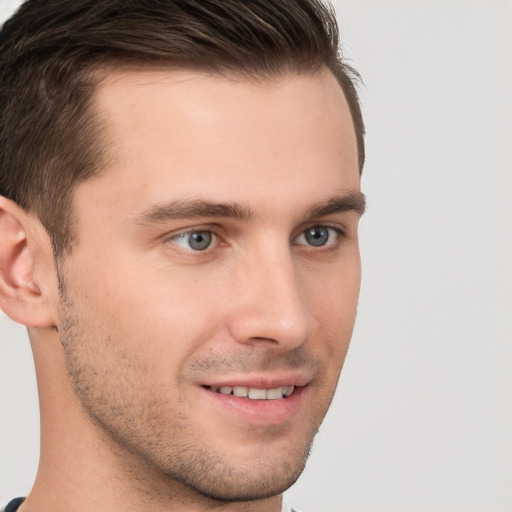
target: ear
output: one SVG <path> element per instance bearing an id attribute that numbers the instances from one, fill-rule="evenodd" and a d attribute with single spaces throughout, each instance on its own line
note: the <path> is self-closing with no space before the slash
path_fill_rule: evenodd
<path id="1" fill-rule="evenodd" d="M 0 196 L 0 308 L 14 321 L 29 327 L 53 327 L 55 323 L 51 305 L 51 284 L 55 280 L 51 274 L 38 283 L 35 278 L 35 274 L 44 275 L 40 272 L 36 273 L 35 268 L 45 268 L 50 274 L 54 273 L 53 255 L 48 235 L 36 217 L 28 213 L 12 201 Z"/>

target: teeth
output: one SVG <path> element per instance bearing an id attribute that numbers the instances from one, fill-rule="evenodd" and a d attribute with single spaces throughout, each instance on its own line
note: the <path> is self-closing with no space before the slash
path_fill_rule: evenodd
<path id="1" fill-rule="evenodd" d="M 279 399 L 283 397 L 283 389 L 284 388 L 281 387 L 273 389 L 268 389 L 266 392 L 266 398 L 269 399 Z"/>
<path id="2" fill-rule="evenodd" d="M 244 386 L 221 386 L 220 388 L 212 387 L 211 390 L 225 395 L 233 394 L 234 396 L 252 399 L 261 400 L 267 399 L 272 400 L 279 399 L 290 396 L 294 392 L 295 386 L 286 386 L 270 389 L 251 388 Z"/>
<path id="3" fill-rule="evenodd" d="M 248 398 L 253 399 L 266 399 L 267 397 L 267 391 L 264 389 L 253 388 L 249 388 Z"/>
<path id="4" fill-rule="evenodd" d="M 248 395 L 248 389 L 250 388 L 243 386 L 234 386 L 233 389 L 233 393 L 235 396 L 242 397 L 247 397 Z"/>
<path id="5" fill-rule="evenodd" d="M 292 394 L 294 390 L 294 386 L 285 386 L 287 387 L 283 387 L 283 396 L 287 397 L 291 395 Z"/>

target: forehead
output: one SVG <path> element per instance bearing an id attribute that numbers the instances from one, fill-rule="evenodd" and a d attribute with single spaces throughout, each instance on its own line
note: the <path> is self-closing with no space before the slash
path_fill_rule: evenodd
<path id="1" fill-rule="evenodd" d="M 207 192 L 213 200 L 231 200 L 235 179 L 240 181 L 236 192 L 241 201 L 255 200 L 258 192 L 267 194 L 297 187 L 298 178 L 307 187 L 318 188 L 327 175 L 333 178 L 327 186 L 353 190 L 359 187 L 356 137 L 347 103 L 340 87 L 333 75 L 327 70 L 314 75 L 283 74 L 267 81 L 250 81 L 190 71 L 153 70 L 149 71 L 118 71 L 109 73 L 99 85 L 94 100 L 94 107 L 107 128 L 112 164 L 103 179 L 106 188 L 119 189 L 121 179 L 124 187 L 132 186 L 134 202 L 146 199 L 167 201 L 167 195 L 193 197 Z"/>

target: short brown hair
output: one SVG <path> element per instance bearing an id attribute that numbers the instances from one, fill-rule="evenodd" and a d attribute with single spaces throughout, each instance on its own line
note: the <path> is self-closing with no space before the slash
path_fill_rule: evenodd
<path id="1" fill-rule="evenodd" d="M 288 70 L 304 74 L 318 72 L 324 65 L 335 74 L 348 102 L 357 138 L 360 172 L 364 162 L 364 127 L 355 84 L 359 75 L 341 59 L 338 44 L 338 28 L 332 7 L 317 0 L 29 0 L 3 26 L 0 39 L 0 193 L 38 216 L 50 236 L 56 257 L 71 248 L 74 235 L 72 216 L 72 197 L 75 186 L 97 173 L 104 163 L 104 143 L 101 139 L 102 131 L 90 108 L 91 100 L 97 81 L 95 70 L 122 65 L 141 67 L 151 66 L 196 69 L 214 73 L 235 74 L 254 79 L 272 77 Z"/>

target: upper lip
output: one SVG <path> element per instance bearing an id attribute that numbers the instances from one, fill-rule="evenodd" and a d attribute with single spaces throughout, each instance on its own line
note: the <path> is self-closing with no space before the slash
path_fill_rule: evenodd
<path id="1" fill-rule="evenodd" d="M 307 385 L 311 381 L 310 377 L 304 374 L 294 373 L 288 373 L 290 374 L 253 376 L 247 375 L 238 377 L 236 376 L 229 376 L 216 378 L 200 384 L 201 386 L 208 387 L 218 387 L 227 386 L 231 387 L 240 386 L 244 386 L 249 388 L 264 389 L 274 389 L 286 386 L 294 386 L 298 387 Z"/>

